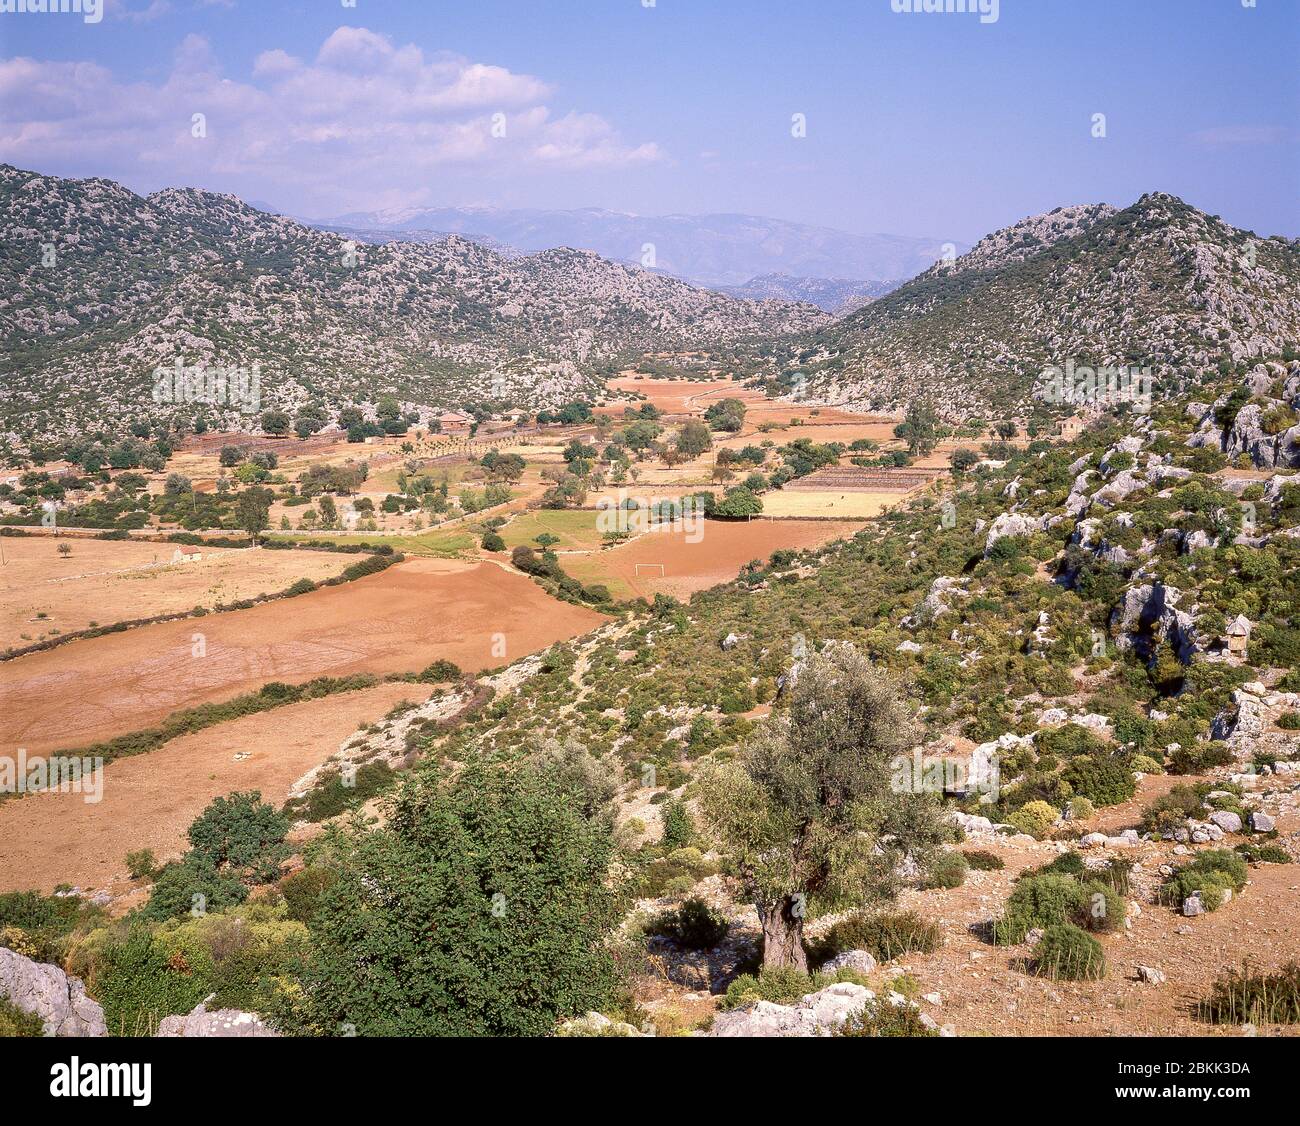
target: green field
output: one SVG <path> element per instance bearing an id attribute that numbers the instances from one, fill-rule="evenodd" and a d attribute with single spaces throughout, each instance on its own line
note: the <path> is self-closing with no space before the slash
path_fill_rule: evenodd
<path id="1" fill-rule="evenodd" d="M 553 546 L 556 550 L 591 549 L 601 546 L 602 538 L 596 526 L 598 512 L 587 510 L 549 510 L 543 509 L 517 515 L 499 531 L 508 548 L 524 545 L 536 547 L 535 537 L 546 532 L 559 538 L 559 542 Z"/>
<path id="2" fill-rule="evenodd" d="M 432 529 L 425 532 L 406 535 L 379 535 L 375 533 L 335 533 L 269 532 L 268 535 L 277 539 L 296 542 L 319 541 L 342 544 L 355 544 L 361 542 L 389 545 L 396 551 L 411 555 L 447 558 L 474 551 L 478 545 L 478 539 L 465 526 L 446 529 Z"/>

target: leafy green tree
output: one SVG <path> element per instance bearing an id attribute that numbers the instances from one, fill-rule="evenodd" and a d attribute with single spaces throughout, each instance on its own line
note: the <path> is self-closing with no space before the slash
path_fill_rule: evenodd
<path id="1" fill-rule="evenodd" d="M 758 911 L 764 934 L 764 966 L 808 969 L 803 933 L 805 918 L 815 909 L 841 910 L 889 900 L 897 893 L 897 866 L 908 855 L 924 870 L 947 834 L 936 797 L 922 793 L 894 791 L 892 761 L 919 740 L 916 722 L 892 686 L 854 649 L 845 645 L 825 655 L 812 655 L 795 678 L 788 710 L 771 721 L 747 744 L 738 760 L 717 766 L 702 783 L 699 803 L 705 830 L 724 853 Z"/>
<path id="2" fill-rule="evenodd" d="M 283 842 L 291 824 L 289 818 L 261 800 L 260 792 L 248 791 L 215 798 L 189 827 L 188 836 L 193 850 L 209 859 L 217 867 L 230 866 L 243 869 L 252 866 Z"/>
<path id="3" fill-rule="evenodd" d="M 712 514 L 720 517 L 739 518 L 760 514 L 763 509 L 763 501 L 746 486 L 740 485 L 731 489 L 716 503 Z"/>
<path id="4" fill-rule="evenodd" d="M 912 456 L 924 456 L 932 452 L 937 442 L 937 417 L 933 408 L 928 402 L 914 401 L 908 405 L 903 421 L 895 429 L 895 436 L 907 441 L 908 451 Z"/>
<path id="5" fill-rule="evenodd" d="M 954 475 L 960 475 L 969 472 L 980 460 L 979 455 L 976 451 L 963 447 L 954 451 L 950 458 L 950 464 Z"/>
<path id="6" fill-rule="evenodd" d="M 238 526 L 248 532 L 255 543 L 258 534 L 269 527 L 269 511 L 273 498 L 272 492 L 268 489 L 260 487 L 252 487 L 241 491 L 235 499 L 235 516 Z"/>
<path id="7" fill-rule="evenodd" d="M 698 456 L 708 451 L 712 445 L 712 438 L 708 426 L 704 423 L 697 420 L 692 420 L 685 423 L 677 437 L 676 448 L 684 457 L 691 458 Z"/>
<path id="8" fill-rule="evenodd" d="M 593 799 L 574 774 L 555 763 L 532 761 L 510 768 L 472 762 L 452 781 L 431 772 L 413 778 L 394 799 L 387 824 L 370 832 L 358 827 L 337 831 L 329 844 L 336 880 L 321 892 L 312 918 L 313 944 L 300 995 L 281 1019 L 289 1030 L 334 1035 L 347 1023 L 363 1035 L 429 1036 L 544 1035 L 559 1018 L 609 1005 L 619 980 L 608 942 L 619 917 L 611 881 L 612 821 L 606 812 L 584 816 Z"/>
<path id="9" fill-rule="evenodd" d="M 268 434 L 278 436 L 288 434 L 290 427 L 290 418 L 288 414 L 279 410 L 267 410 L 261 417 L 261 428 Z"/>
<path id="10" fill-rule="evenodd" d="M 738 432 L 742 429 L 747 408 L 741 400 L 733 398 L 726 398 L 713 403 L 706 410 L 704 416 L 706 422 L 715 430 L 730 432 Z"/>

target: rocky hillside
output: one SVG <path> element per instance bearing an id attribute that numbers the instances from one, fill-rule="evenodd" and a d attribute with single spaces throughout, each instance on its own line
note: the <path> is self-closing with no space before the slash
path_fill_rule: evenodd
<path id="1" fill-rule="evenodd" d="M 1040 388 L 1042 372 L 1050 365 L 1149 365 L 1158 392 L 1213 369 L 1245 371 L 1253 359 L 1280 353 L 1300 339 L 1300 242 L 1241 231 L 1166 194 L 1152 193 L 1120 212 L 1103 205 L 1067 208 L 1027 220 L 989 236 L 956 261 L 942 263 L 856 313 L 815 332 L 781 357 L 787 378 L 799 372 L 808 378 L 810 395 L 830 403 L 889 409 L 920 396 L 930 397 L 948 416 L 990 409 L 1012 410 Z"/>
<path id="2" fill-rule="evenodd" d="M 9 368 L 0 406 L 0 425 L 20 438 L 69 436 L 87 428 L 111 430 L 143 416 L 169 413 L 151 397 L 157 365 L 260 368 L 260 406 L 291 409 L 315 395 L 331 402 L 362 401 L 385 390 L 412 404 L 445 407 L 492 398 L 529 406 L 551 405 L 592 386 L 596 366 L 649 351 L 731 343 L 813 329 L 828 318 L 808 304 L 740 301 L 669 278 L 605 261 L 591 252 L 558 249 L 516 259 L 455 236 L 430 244 L 361 245 L 252 208 L 236 198 L 188 189 L 168 189 L 143 198 L 108 180 L 63 180 L 3 166 L 0 172 L 4 219 L 0 324 Z M 232 427 L 250 424 L 249 412 L 212 410 L 208 416 Z"/>

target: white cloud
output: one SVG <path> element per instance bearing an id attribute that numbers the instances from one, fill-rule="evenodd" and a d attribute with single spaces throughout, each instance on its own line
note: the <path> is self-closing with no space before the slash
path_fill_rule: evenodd
<path id="1" fill-rule="evenodd" d="M 340 27 L 327 38 L 310 62 L 273 48 L 258 55 L 246 80 L 225 76 L 204 37 L 190 34 L 179 44 L 168 76 L 156 82 L 126 82 L 98 64 L 13 58 L 0 60 L 0 147 L 9 162 L 48 171 L 71 159 L 104 175 L 130 178 L 142 166 L 153 168 L 161 183 L 204 183 L 208 174 L 288 191 L 328 186 L 341 199 L 422 195 L 439 174 L 460 170 L 509 173 L 531 170 L 617 168 L 662 160 L 664 155 L 654 142 L 626 143 L 609 121 L 594 113 L 554 114 L 546 103 L 555 91 L 542 79 L 445 52 L 429 53 L 414 45 L 397 46 L 387 37 L 364 28 Z M 205 114 L 207 137 L 191 136 L 191 115 Z"/>
<path id="2" fill-rule="evenodd" d="M 139 24 L 151 22 L 172 11 L 170 0 L 152 0 L 143 8 L 133 8 L 128 5 L 127 0 L 106 0 L 104 8 L 110 19 L 126 21 Z"/>

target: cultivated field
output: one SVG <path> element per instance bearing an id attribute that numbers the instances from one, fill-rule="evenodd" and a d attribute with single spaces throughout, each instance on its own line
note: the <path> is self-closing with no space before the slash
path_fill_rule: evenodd
<path id="1" fill-rule="evenodd" d="M 643 597 L 651 600 L 657 592 L 685 599 L 693 593 L 734 579 L 742 566 L 754 559 L 766 560 L 775 550 L 812 548 L 838 538 L 848 538 L 863 526 L 857 521 L 777 521 L 758 519 L 751 521 L 705 521 L 693 534 L 682 529 L 648 533 L 620 546 L 584 556 L 563 556 L 564 570 L 585 583 L 605 584 L 616 598 Z"/>
<path id="2" fill-rule="evenodd" d="M 898 492 L 837 491 L 809 489 L 793 489 L 787 488 L 764 493 L 764 516 L 797 518 L 869 519 L 900 503 L 904 495 Z"/>
<path id="3" fill-rule="evenodd" d="M 237 791 L 258 790 L 266 801 L 279 806 L 296 780 L 335 753 L 360 725 L 377 720 L 399 701 L 426 699 L 431 689 L 421 684 L 385 683 L 374 687 L 295 704 L 238 719 L 172 741 L 152 752 L 107 764 L 101 801 L 89 804 L 77 793 L 39 793 L 0 802 L 0 891 L 36 889 L 48 893 L 61 882 L 120 891 L 127 875 L 123 859 L 128 851 L 149 847 L 161 862 L 186 849 L 185 831 L 212 798 Z"/>
<path id="4" fill-rule="evenodd" d="M 75 747 L 148 727 L 174 711 L 252 691 L 271 679 L 299 683 L 318 676 L 417 671 L 436 659 L 448 659 L 470 673 L 497 666 L 594 628 L 604 619 L 595 612 L 551 599 L 532 580 L 494 564 L 414 559 L 364 579 L 293 598 L 200 619 L 163 623 L 74 643 L 0 664 L 0 687 L 7 704 L 0 716 L 0 746 L 25 747 L 30 753 Z"/>
<path id="5" fill-rule="evenodd" d="M 539 509 L 515 517 L 499 531 L 508 549 L 524 544 L 536 548 L 535 537 L 544 534 L 556 536 L 560 542 L 552 546 L 554 550 L 590 549 L 601 546 L 602 536 L 596 525 L 600 513 L 590 510 L 555 510 Z"/>
<path id="6" fill-rule="evenodd" d="M 84 537 L 5 537 L 0 542 L 0 649 L 14 648 L 97 625 L 224 604 L 281 591 L 303 577 L 316 581 L 338 575 L 357 557 L 312 551 L 219 549 L 148 542 L 108 541 Z M 202 556 L 198 561 L 171 563 L 177 551 Z M 68 556 L 59 555 L 59 544 L 71 549 Z"/>

